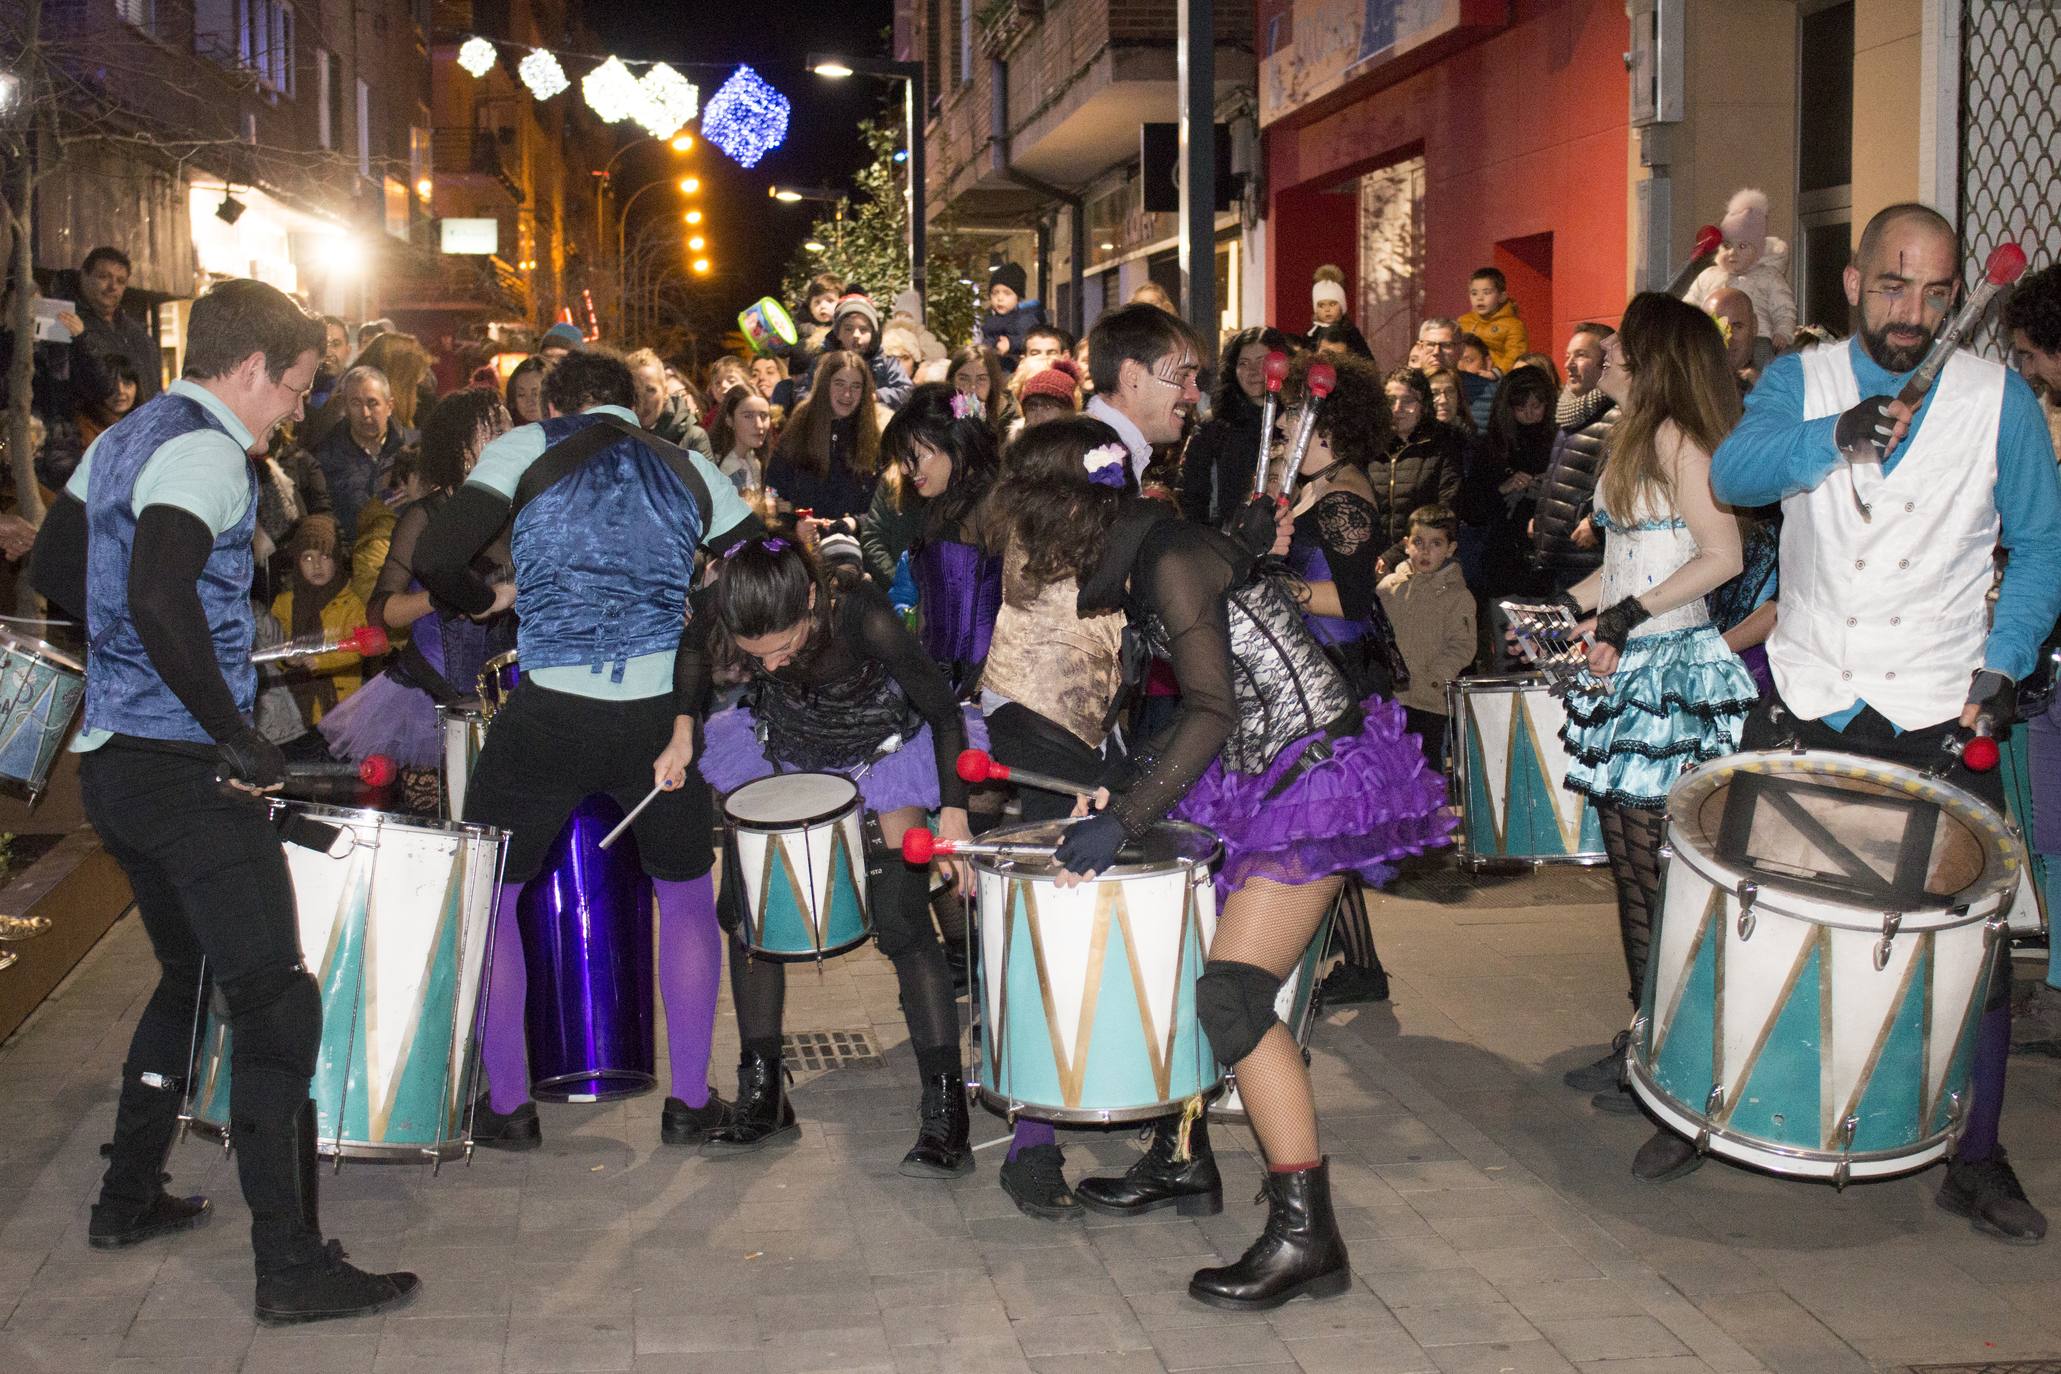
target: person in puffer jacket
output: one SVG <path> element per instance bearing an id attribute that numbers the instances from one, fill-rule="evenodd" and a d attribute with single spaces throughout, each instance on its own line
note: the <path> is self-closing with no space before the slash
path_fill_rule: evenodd
<path id="1" fill-rule="evenodd" d="M 1604 343 L 1614 332 L 1601 324 L 1583 324 L 1571 336 L 1565 363 L 1568 382 L 1556 405 L 1557 434 L 1545 474 L 1536 486 L 1538 497 L 1531 528 L 1532 564 L 1539 574 L 1540 590 L 1559 591 L 1579 580 L 1601 564 L 1603 546 L 1591 520 L 1595 482 L 1601 469 L 1607 437 L 1619 414 L 1616 405 L 1597 387 Z"/>

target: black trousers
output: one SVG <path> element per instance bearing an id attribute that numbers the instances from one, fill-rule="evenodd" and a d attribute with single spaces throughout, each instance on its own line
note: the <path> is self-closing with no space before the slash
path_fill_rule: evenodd
<path id="1" fill-rule="evenodd" d="M 1039 772 L 1084 786 L 1096 786 L 1107 765 L 1103 755 L 1054 722 L 1027 707 L 1011 701 L 986 717 L 992 758 L 1006 766 Z M 1064 794 L 1026 787 L 1017 788 L 1022 820 L 1027 823 L 1062 819 L 1072 814 L 1075 798 Z"/>

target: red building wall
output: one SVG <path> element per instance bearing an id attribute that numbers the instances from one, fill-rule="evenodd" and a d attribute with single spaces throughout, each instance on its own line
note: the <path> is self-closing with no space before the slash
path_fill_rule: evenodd
<path id="1" fill-rule="evenodd" d="M 1558 356 L 1574 324 L 1589 319 L 1616 320 L 1626 302 L 1630 132 L 1624 54 L 1630 42 L 1623 0 L 1517 0 L 1508 27 L 1382 90 L 1380 71 L 1341 93 L 1347 103 L 1318 116 L 1292 115 L 1267 130 L 1269 317 L 1292 331 L 1308 327 L 1311 273 L 1326 261 L 1357 273 L 1356 197 L 1337 193 L 1345 181 L 1419 151 L 1425 156 L 1425 313 L 1457 315 L 1467 309 L 1467 275 L 1484 264 L 1505 267 L 1536 348 Z M 1516 283 L 1539 268 L 1542 256 L 1550 264 L 1550 293 L 1535 285 L 1530 297 Z"/>

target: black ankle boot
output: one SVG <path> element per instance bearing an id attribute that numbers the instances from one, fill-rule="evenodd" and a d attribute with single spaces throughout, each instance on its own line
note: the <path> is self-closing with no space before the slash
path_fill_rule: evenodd
<path id="1" fill-rule="evenodd" d="M 175 1198 L 165 1193 L 163 1167 L 177 1129 L 186 1085 L 180 1080 L 125 1072 L 117 1110 L 113 1141 L 102 1148 L 108 1163 L 98 1201 L 93 1205 L 88 1234 L 89 1245 L 97 1249 L 124 1248 L 163 1234 L 195 1227 L 205 1221 L 210 1205 L 204 1197 Z"/>
<path id="2" fill-rule="evenodd" d="M 539 1148 L 542 1144 L 540 1119 L 534 1102 L 525 1101 L 504 1115 L 492 1110 L 490 1094 L 483 1091 L 473 1102 L 470 1116 L 472 1140 L 475 1147 L 513 1152 L 525 1152 Z"/>
<path id="3" fill-rule="evenodd" d="M 1172 1115 L 1154 1122 L 1152 1143 L 1146 1154 L 1120 1176 L 1082 1179 L 1073 1190 L 1083 1205 L 1096 1212 L 1111 1215 L 1137 1215 L 1172 1205 L 1182 1216 L 1210 1216 L 1222 1212 L 1222 1184 L 1208 1140 L 1206 1116 L 1196 1116 L 1189 1128 L 1189 1159 L 1177 1159 L 1181 1118 Z"/>
<path id="4" fill-rule="evenodd" d="M 690 1107 L 681 1099 L 671 1096 L 666 1097 L 662 1110 L 661 1143 L 667 1145 L 698 1145 L 712 1132 L 730 1124 L 732 1120 L 732 1105 L 722 1100 L 711 1088 L 702 1107 Z"/>
<path id="5" fill-rule="evenodd" d="M 754 1152 L 768 1145 L 798 1137 L 799 1130 L 793 1108 L 784 1091 L 784 1067 L 780 1058 L 745 1050 L 740 1057 L 738 1098 L 732 1109 L 730 1123 L 707 1134 L 700 1145 L 702 1155 L 716 1157 Z"/>
<path id="6" fill-rule="evenodd" d="M 1333 1214 L 1329 1188 L 1328 1160 L 1312 1168 L 1291 1173 L 1269 1173 L 1265 1185 L 1270 1215 L 1261 1235 L 1235 1264 L 1200 1271 L 1191 1280 L 1188 1293 L 1200 1302 L 1219 1308 L 1250 1311 L 1274 1309 L 1299 1296 L 1335 1297 L 1349 1290 L 1351 1279 L 1348 1257 Z"/>
<path id="7" fill-rule="evenodd" d="M 918 1140 L 901 1162 L 898 1172 L 909 1177 L 956 1177 L 970 1174 L 975 1169 L 969 1142 L 970 1126 L 965 1085 L 960 1073 L 935 1074 L 925 1080 L 920 1112 L 921 1122 Z"/>
<path id="8" fill-rule="evenodd" d="M 365 1315 L 411 1302 L 420 1280 L 410 1272 L 372 1274 L 347 1263 L 339 1241 L 323 1242 L 319 1230 L 318 1159 L 314 1103 L 304 1100 L 288 1115 L 261 1103 L 258 1110 L 231 1122 L 240 1178 L 252 1212 L 252 1240 L 257 1262 L 255 1304 L 257 1321 L 265 1325 L 290 1325 Z"/>

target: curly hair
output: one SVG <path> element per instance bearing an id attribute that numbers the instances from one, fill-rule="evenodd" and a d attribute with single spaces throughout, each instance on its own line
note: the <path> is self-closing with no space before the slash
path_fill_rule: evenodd
<path id="1" fill-rule="evenodd" d="M 440 399 L 424 421 L 420 434 L 417 470 L 429 488 L 440 490 L 456 490 L 465 480 L 468 470 L 486 444 L 511 427 L 511 418 L 499 392 L 468 388 Z"/>
<path id="2" fill-rule="evenodd" d="M 2026 276 L 2019 282 L 2005 309 L 2004 319 L 2006 330 L 2022 330 L 2035 348 L 2048 353 L 2061 352 L 2061 266 L 2051 266 Z"/>
<path id="3" fill-rule="evenodd" d="M 1026 551 L 1023 573 L 1037 589 L 1062 580 L 1084 578 L 1098 562 L 1109 530 L 1127 501 L 1136 497 L 1137 487 L 1127 458 L 1123 464 L 1125 479 L 1122 489 L 1091 482 L 1084 460 L 1089 451 L 1111 444 L 1122 447 L 1121 437 L 1109 426 L 1085 415 L 1055 419 L 1024 430 L 1009 448 L 1004 477 L 992 490 L 987 505 L 988 524 L 1004 542 L 1019 542 Z"/>
<path id="4" fill-rule="evenodd" d="M 1393 419 L 1380 374 L 1371 362 L 1351 355 L 1322 356 L 1312 353 L 1298 355 L 1292 360 L 1289 376 L 1283 390 L 1283 426 L 1292 436 L 1295 420 L 1291 407 L 1299 406 L 1305 393 L 1309 368 L 1321 362 L 1331 366 L 1335 375 L 1334 387 L 1320 409 L 1313 431 L 1329 444 L 1335 456 L 1363 471 L 1373 459 L 1386 455 Z"/>
<path id="5" fill-rule="evenodd" d="M 1303 345 L 1272 326 L 1255 326 L 1239 331 L 1223 347 L 1217 369 L 1217 383 L 1213 400 L 1213 414 L 1234 415 L 1245 406 L 1253 404 L 1240 387 L 1236 375 L 1239 359 L 1247 348 L 1258 346 L 1269 352 L 1279 351 L 1292 357 Z"/>

